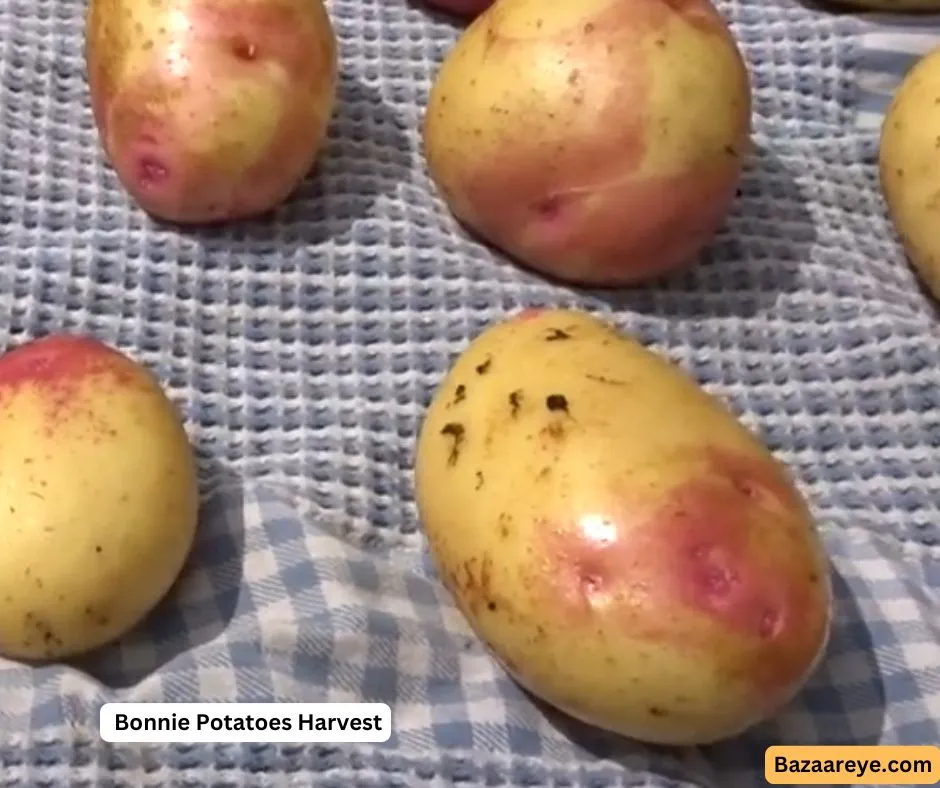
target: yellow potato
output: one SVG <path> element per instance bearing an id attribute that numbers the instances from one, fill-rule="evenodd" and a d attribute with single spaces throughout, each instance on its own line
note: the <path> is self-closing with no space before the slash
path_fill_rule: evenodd
<path id="1" fill-rule="evenodd" d="M 443 581 L 475 631 L 520 685 L 576 718 L 643 741 L 666 744 L 701 744 L 733 736 L 772 714 L 802 687 L 823 654 L 830 626 L 831 592 L 827 559 L 810 513 L 787 471 L 727 409 L 675 366 L 592 316 L 571 310 L 531 311 L 486 329 L 468 346 L 441 383 L 421 427 L 416 456 L 416 500 L 431 552 Z"/>
<path id="2" fill-rule="evenodd" d="M 881 186 L 890 217 L 912 264 L 934 297 L 940 298 L 940 102 L 940 47 L 924 56 L 909 70 L 893 97 L 883 122 L 879 150 L 879 169 Z"/>
<path id="3" fill-rule="evenodd" d="M 554 0 L 499 0 L 470 24 L 443 62 L 432 87 L 423 125 L 424 150 L 430 175 L 453 214 L 480 237 L 527 266 L 558 279 L 605 286 L 634 284 L 691 264 L 728 214 L 750 144 L 751 97 L 748 71 L 726 23 L 708 0 Z"/>
<path id="4" fill-rule="evenodd" d="M 178 415 L 156 380 L 136 362 L 93 339 L 60 334 L 34 341 L 0 356 L 0 531 L 4 536 L 0 559 L 0 655 L 17 659 L 59 659 L 83 653 L 115 639 L 136 625 L 161 599 L 178 576 L 193 541 L 197 521 L 198 491 L 194 456 Z"/>

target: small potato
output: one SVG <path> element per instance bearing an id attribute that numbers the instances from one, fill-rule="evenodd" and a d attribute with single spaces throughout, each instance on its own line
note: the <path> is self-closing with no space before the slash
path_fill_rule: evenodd
<path id="1" fill-rule="evenodd" d="M 429 174 L 455 217 L 481 238 L 523 264 L 553 278 L 587 285 L 610 286 L 635 284 L 692 264 L 728 214 L 750 144 L 751 95 L 748 71 L 726 23 L 708 0 L 665 2 L 661 0 L 499 0 L 469 25 L 443 62 L 432 87 L 423 125 L 424 148 Z"/>
<path id="2" fill-rule="evenodd" d="M 881 186 L 890 217 L 913 266 L 933 296 L 940 299 L 940 47 L 923 56 L 909 71 L 894 94 L 883 122 L 879 152 L 879 169 Z"/>
<path id="3" fill-rule="evenodd" d="M 416 456 L 416 500 L 429 545 L 441 577 L 470 624 L 512 676 L 535 695 L 583 721 L 647 742 L 683 745 L 703 744 L 732 736 L 773 714 L 805 684 L 824 651 L 830 626 L 831 592 L 827 560 L 810 513 L 786 470 L 730 412 L 672 364 L 589 315 L 571 311 L 529 312 L 484 330 L 458 358 L 437 391 L 421 427 Z"/>
<path id="4" fill-rule="evenodd" d="M 197 523 L 198 491 L 195 457 L 177 412 L 151 374 L 127 356 L 91 338 L 55 334 L 26 344 L 0 356 L 0 532 L 4 533 L 0 561 L 0 654 L 10 659 L 51 660 L 77 656 L 116 639 L 132 628 L 152 609 L 174 583 L 191 548 Z"/>
<path id="5" fill-rule="evenodd" d="M 245 219 L 269 212 L 287 199 L 311 169 L 323 147 L 335 104 L 338 67 L 337 46 L 330 16 L 322 0 L 89 0 L 86 19 L 85 56 L 92 109 L 101 146 L 126 192 L 152 217 L 175 223 L 198 224 Z"/>

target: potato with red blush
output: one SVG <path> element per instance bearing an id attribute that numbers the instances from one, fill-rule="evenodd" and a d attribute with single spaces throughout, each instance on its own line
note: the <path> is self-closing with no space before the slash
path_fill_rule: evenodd
<path id="1" fill-rule="evenodd" d="M 472 233 L 521 263 L 554 279 L 595 286 L 624 286 L 645 282 L 694 263 L 701 249 L 712 239 L 731 208 L 750 143 L 751 99 L 749 73 L 727 24 L 708 0 L 499 0 L 470 24 L 446 57 L 435 77 L 423 123 L 424 150 L 429 174 L 453 215 Z"/>
<path id="2" fill-rule="evenodd" d="M 577 719 L 645 742 L 678 745 L 704 744 L 735 736 L 774 714 L 805 685 L 825 651 L 830 625 L 832 594 L 826 553 L 811 513 L 788 470 L 729 408 L 669 360 L 585 311 L 530 310 L 483 330 L 455 361 L 435 393 L 422 423 L 416 450 L 416 501 L 430 550 L 442 580 L 477 635 L 521 686 Z"/>
<path id="3" fill-rule="evenodd" d="M 91 336 L 51 334 L 17 346 L 0 355 L 0 526 L 4 538 L 0 555 L 0 656 L 21 661 L 62 660 L 82 655 L 113 642 L 135 628 L 159 603 L 178 579 L 192 547 L 198 524 L 199 490 L 196 457 L 178 408 L 146 365 Z"/>
<path id="4" fill-rule="evenodd" d="M 338 70 L 337 46 L 331 21 L 322 0 L 91 0 L 87 11 L 85 58 L 94 118 L 103 150 L 125 191 L 153 218 L 184 224 L 202 224 L 250 218 L 275 209 L 291 195 L 314 164 L 324 144 L 335 102 Z"/>

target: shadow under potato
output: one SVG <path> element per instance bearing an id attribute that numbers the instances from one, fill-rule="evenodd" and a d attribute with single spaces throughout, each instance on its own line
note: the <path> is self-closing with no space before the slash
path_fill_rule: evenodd
<path id="1" fill-rule="evenodd" d="M 357 74 L 341 70 L 338 76 L 337 95 L 327 137 L 311 170 L 286 201 L 265 214 L 253 218 L 200 225 L 165 225 L 201 242 L 207 252 L 230 253 L 233 243 L 262 244 L 269 252 L 285 243 L 313 245 L 340 238 L 349 233 L 354 222 L 368 216 L 377 198 L 394 192 L 399 182 L 407 178 L 412 165 L 412 154 L 404 121 L 376 88 L 366 82 Z"/>
<path id="2" fill-rule="evenodd" d="M 71 662 L 71 666 L 91 676 L 106 686 L 115 689 L 130 687 L 139 683 L 168 663 L 222 635 L 235 614 L 242 583 L 244 551 L 243 493 L 240 482 L 234 474 L 210 460 L 201 469 L 201 477 L 212 481 L 202 500 L 194 545 L 178 580 L 153 611 L 137 626 L 121 639 Z"/>
<path id="3" fill-rule="evenodd" d="M 831 565 L 834 602 L 833 621 L 826 654 L 818 669 L 794 700 L 772 718 L 735 738 L 700 748 L 676 748 L 647 746 L 581 723 L 535 699 L 551 724 L 577 746 L 594 757 L 612 760 L 626 767 L 653 762 L 653 770 L 665 777 L 700 780 L 702 785 L 714 785 L 723 788 L 740 785 L 755 786 L 764 772 L 764 751 L 773 745 L 829 745 L 850 746 L 879 744 L 883 732 L 886 700 L 884 684 L 875 658 L 872 636 L 851 588 L 835 566 Z M 693 769 L 700 770 L 699 774 L 688 774 Z M 687 757 L 692 750 L 696 757 Z"/>

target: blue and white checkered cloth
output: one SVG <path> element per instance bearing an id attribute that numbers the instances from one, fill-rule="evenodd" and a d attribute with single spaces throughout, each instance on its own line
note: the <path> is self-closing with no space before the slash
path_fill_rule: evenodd
<path id="1" fill-rule="evenodd" d="M 196 548 L 179 584 L 148 622 L 112 648 L 71 667 L 0 664 L 0 786 L 322 786 L 626 786 L 744 788 L 762 785 L 763 747 L 780 743 L 938 743 L 940 734 L 940 325 L 887 223 L 876 177 L 877 128 L 885 100 L 915 56 L 940 39 L 940 18 L 914 21 L 832 13 L 788 0 L 723 0 L 725 11 L 753 71 L 756 150 L 734 211 L 700 266 L 664 285 L 617 294 L 575 291 L 522 272 L 461 234 L 436 197 L 423 170 L 418 129 L 430 79 L 458 28 L 401 0 L 331 0 L 330 9 L 341 45 L 340 102 L 318 174 L 275 218 L 211 231 L 175 232 L 152 223 L 132 205 L 101 158 L 90 114 L 82 57 L 83 0 L 0 0 L 0 327 L 7 345 L 57 329 L 89 331 L 151 364 L 183 409 L 202 460 L 204 505 Z M 681 364 L 737 411 L 795 473 L 821 524 L 834 565 L 837 612 L 827 660 L 804 693 L 779 717 L 733 742 L 702 749 L 654 750 L 579 726 L 533 704 L 486 654 L 439 585 L 425 552 L 411 493 L 414 438 L 425 405 L 452 357 L 484 326 L 523 304 L 571 304 L 605 314 Z M 109 745 L 97 737 L 97 708 L 103 701 L 385 701 L 393 710 L 394 734 L 384 745 Z"/>

